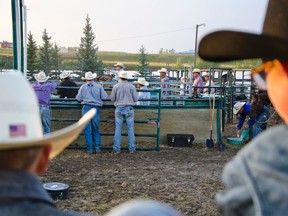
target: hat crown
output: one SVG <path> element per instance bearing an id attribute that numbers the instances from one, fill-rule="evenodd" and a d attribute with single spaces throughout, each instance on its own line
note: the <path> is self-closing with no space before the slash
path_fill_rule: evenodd
<path id="1" fill-rule="evenodd" d="M 210 76 L 210 73 L 206 72 L 203 72 L 202 76 L 206 77 L 204 76 Z"/>
<path id="2" fill-rule="evenodd" d="M 42 127 L 36 94 L 29 83 L 19 71 L 10 72 L 0 75 L 0 86 L 6 91 L 0 91 L 1 104 L 0 107 L 0 117 L 1 121 L 0 128 L 0 147 L 2 143 L 11 143 L 11 145 L 16 142 L 30 140 L 40 138 L 43 136 Z M 20 90 L 15 92 L 15 85 Z M 9 91 L 9 94 L 5 93 Z"/>
<path id="3" fill-rule="evenodd" d="M 70 76 L 70 72 L 68 71 L 64 71 L 60 74 L 60 78 L 63 79 L 69 76 Z"/>
<path id="4" fill-rule="evenodd" d="M 142 85 L 147 86 L 150 84 L 145 80 L 147 79 L 140 77 L 142 78 L 138 78 L 137 83 L 138 83 Z"/>
<path id="5" fill-rule="evenodd" d="M 201 70 L 197 68 L 196 68 L 191 72 L 196 73 L 201 73 Z"/>
<path id="6" fill-rule="evenodd" d="M 117 67 L 118 66 L 122 67 L 122 69 L 125 69 L 125 67 L 123 63 L 122 62 L 118 62 L 113 66 Z"/>
<path id="7" fill-rule="evenodd" d="M 127 79 L 128 77 L 128 75 L 126 71 L 122 70 L 121 70 L 118 75 L 121 79 L 122 78 Z"/>
<path id="8" fill-rule="evenodd" d="M 237 114 L 244 105 L 246 102 L 238 102 L 234 105 L 233 109 L 233 113 L 236 114 Z"/>
<path id="9" fill-rule="evenodd" d="M 85 73 L 85 78 L 82 78 L 88 80 L 92 80 L 96 78 L 97 76 L 97 74 L 96 73 L 92 73 L 91 71 Z"/>
<path id="10" fill-rule="evenodd" d="M 268 4 L 268 8 L 267 9 L 264 23 L 262 31 L 263 34 L 274 36 L 281 38 L 288 39 L 288 12 L 287 14 L 288 6 L 288 1 L 286 0 L 270 0 Z"/>
<path id="11" fill-rule="evenodd" d="M 38 73 L 39 74 L 34 75 L 35 79 L 39 82 L 46 82 L 49 78 L 49 76 L 46 76 L 45 72 L 42 71 Z"/>
<path id="12" fill-rule="evenodd" d="M 167 73 L 167 69 L 166 68 L 162 68 L 158 71 L 160 72 Z"/>

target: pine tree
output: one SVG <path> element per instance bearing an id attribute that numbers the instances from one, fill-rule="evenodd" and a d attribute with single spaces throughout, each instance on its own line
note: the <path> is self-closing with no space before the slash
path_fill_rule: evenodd
<path id="1" fill-rule="evenodd" d="M 60 55 L 59 53 L 60 49 L 56 42 L 53 45 L 52 49 L 51 47 L 51 69 L 55 70 L 59 70 L 60 66 Z"/>
<path id="2" fill-rule="evenodd" d="M 79 49 L 78 54 L 80 61 L 82 71 L 95 71 L 102 68 L 102 62 L 97 60 L 97 56 L 96 53 L 98 50 L 97 44 L 94 44 L 94 40 L 95 38 L 90 21 L 88 14 L 87 14 L 85 27 L 83 28 L 83 32 L 84 36 L 82 38 L 81 36 L 81 41 Z"/>
<path id="3" fill-rule="evenodd" d="M 138 69 L 141 75 L 145 77 L 146 77 L 149 69 L 149 64 L 147 62 L 148 58 L 147 60 L 147 55 L 146 50 L 143 45 L 142 45 L 140 49 L 139 50 L 140 53 L 138 59 L 139 64 Z"/>
<path id="4" fill-rule="evenodd" d="M 43 44 L 39 49 L 39 58 L 40 64 L 46 74 L 50 74 L 49 73 L 51 69 L 51 57 L 52 43 L 50 42 L 51 38 L 52 37 L 49 37 L 47 32 L 45 28 L 42 36 Z"/>
<path id="5" fill-rule="evenodd" d="M 31 75 L 32 76 L 34 72 L 37 67 L 37 44 L 32 35 L 31 30 L 28 35 L 27 50 L 27 68 Z"/>

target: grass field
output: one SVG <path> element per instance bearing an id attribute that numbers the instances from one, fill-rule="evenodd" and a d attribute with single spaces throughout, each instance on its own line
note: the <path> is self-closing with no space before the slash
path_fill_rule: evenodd
<path id="1" fill-rule="evenodd" d="M 165 67 L 168 69 L 182 69 L 185 67 L 193 67 L 194 63 L 194 54 L 151 54 L 147 53 L 147 59 L 150 70 L 156 70 Z M 103 61 L 104 67 L 109 67 L 113 66 L 117 62 L 123 62 L 128 70 L 138 70 L 138 60 L 139 54 L 135 54 L 122 52 L 98 51 L 97 54 L 98 59 Z M 205 61 L 198 57 L 197 58 L 197 63 L 196 67 L 203 69 L 206 68 L 235 68 L 239 69 L 244 68 L 253 68 L 260 64 L 260 60 L 248 60 L 224 62 L 220 63 L 212 62 Z M 70 51 L 66 53 L 60 53 L 61 60 L 77 59 L 77 51 Z M 7 57 L 13 57 L 13 49 L 8 49 L 0 48 L 0 60 Z"/>

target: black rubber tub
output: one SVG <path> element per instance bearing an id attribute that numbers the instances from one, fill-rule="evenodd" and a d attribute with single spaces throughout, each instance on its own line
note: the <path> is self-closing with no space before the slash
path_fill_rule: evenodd
<path id="1" fill-rule="evenodd" d="M 54 200 L 58 200 L 58 199 L 62 200 L 63 199 L 67 199 L 68 197 L 69 189 L 70 189 L 69 185 L 63 183 L 57 182 L 52 182 L 48 183 L 45 183 L 44 182 L 43 187 L 48 193 L 52 198 Z"/>

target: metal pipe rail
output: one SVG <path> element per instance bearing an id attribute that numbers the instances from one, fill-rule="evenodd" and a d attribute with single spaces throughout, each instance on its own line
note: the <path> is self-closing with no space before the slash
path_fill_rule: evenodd
<path id="1" fill-rule="evenodd" d="M 157 110 L 155 118 L 145 119 L 136 119 L 134 122 L 137 124 L 151 124 L 155 125 L 156 129 L 155 133 L 135 133 L 135 136 L 140 137 L 149 137 L 156 138 L 156 142 L 154 147 L 150 148 L 142 147 L 138 145 L 137 146 L 136 150 L 160 150 L 160 116 L 161 108 L 160 104 L 161 96 L 161 90 L 157 89 L 158 90 L 136 90 L 139 91 L 144 91 L 153 92 L 157 95 L 157 99 L 143 100 L 138 101 L 156 101 L 158 104 L 149 106 L 135 105 L 134 107 L 135 111 L 139 110 L 148 109 Z M 52 116 L 51 117 L 51 121 L 56 122 L 66 122 L 71 123 L 75 122 L 80 119 L 74 115 L 71 117 L 55 117 L 53 111 L 74 110 L 80 111 L 82 108 L 82 104 L 78 102 L 73 98 L 51 98 L 51 104 L 50 104 Z M 104 100 L 104 104 L 101 110 L 112 109 L 114 110 L 115 108 L 113 104 L 108 104 L 112 102 L 108 99 Z M 112 119 L 101 119 L 100 122 L 103 123 L 115 123 L 114 118 Z M 110 133 L 105 132 L 100 134 L 102 136 L 114 136 L 114 132 Z M 70 146 L 67 148 L 86 148 L 84 147 L 77 146 Z M 112 149 L 112 146 L 106 146 L 102 148 Z M 122 133 L 122 136 L 127 136 L 127 133 Z M 110 91 L 112 89 L 104 89 Z M 122 148 L 125 149 L 127 148 Z"/>

